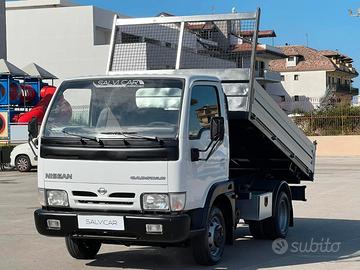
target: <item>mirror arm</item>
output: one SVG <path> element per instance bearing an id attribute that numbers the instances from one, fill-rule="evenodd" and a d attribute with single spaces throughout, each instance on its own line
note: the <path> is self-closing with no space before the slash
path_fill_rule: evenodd
<path id="1" fill-rule="evenodd" d="M 37 157 L 37 154 L 33 147 L 33 144 L 32 137 L 29 133 L 28 139 L 28 143 L 30 147 L 30 148 L 32 151 L 35 157 Z M 34 147 L 37 149 L 38 149 L 36 146 Z"/>
<path id="2" fill-rule="evenodd" d="M 215 142 L 206 158 L 204 159 L 200 159 L 199 157 L 199 160 L 206 161 L 208 161 L 211 156 L 212 156 L 215 151 L 214 150 L 217 145 L 221 142 L 223 142 L 219 139 L 216 141 Z M 210 146 L 212 143 L 212 142 L 208 145 Z M 201 151 L 202 152 L 207 152 L 205 151 Z M 200 153 L 200 149 L 199 151 Z"/>
<path id="3" fill-rule="evenodd" d="M 215 151 L 215 149 L 219 144 L 219 142 L 222 142 L 224 137 L 224 131 L 225 133 L 224 126 L 224 118 L 220 117 L 215 118 L 217 119 L 213 118 L 212 117 L 210 129 L 211 136 L 210 134 L 211 140 L 206 149 L 200 150 L 202 149 L 192 148 L 191 151 L 191 161 L 197 161 L 201 160 L 204 161 L 208 161 Z M 199 158 L 199 153 L 202 152 L 207 152 L 210 148 L 212 148 L 205 159 Z"/>
<path id="4" fill-rule="evenodd" d="M 201 150 L 200 149 L 197 151 L 202 152 L 207 152 L 209 148 L 210 148 L 214 141 L 211 141 L 206 148 L 207 149 Z"/>

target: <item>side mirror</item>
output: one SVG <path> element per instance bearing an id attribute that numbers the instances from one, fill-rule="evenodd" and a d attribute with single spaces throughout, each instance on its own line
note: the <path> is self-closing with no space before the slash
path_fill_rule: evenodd
<path id="1" fill-rule="evenodd" d="M 225 129 L 224 124 L 224 118 L 222 117 L 214 117 L 211 119 L 210 132 L 210 136 L 212 141 L 222 141 L 224 138 Z"/>
<path id="2" fill-rule="evenodd" d="M 31 121 L 28 124 L 28 129 L 29 137 L 31 138 L 35 138 L 37 137 L 39 132 L 38 127 L 38 123 L 36 118 L 34 116 Z"/>

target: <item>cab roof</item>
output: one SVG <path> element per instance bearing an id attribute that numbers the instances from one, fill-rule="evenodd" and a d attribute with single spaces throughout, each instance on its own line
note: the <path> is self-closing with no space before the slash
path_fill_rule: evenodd
<path id="1" fill-rule="evenodd" d="M 105 75 L 99 76 L 101 75 L 94 76 L 78 77 L 64 80 L 64 82 L 84 80 L 104 80 L 108 79 L 137 78 L 147 78 L 151 79 L 162 78 L 166 78 L 183 79 L 190 82 L 195 81 L 205 81 L 220 82 L 221 80 L 217 76 L 213 76 L 204 74 L 196 74 L 198 75 L 189 74 L 192 72 L 176 71 L 176 70 L 171 72 L 167 71 L 161 72 L 162 71 L 156 72 L 143 71 L 128 73 L 127 72 L 110 75 Z"/>

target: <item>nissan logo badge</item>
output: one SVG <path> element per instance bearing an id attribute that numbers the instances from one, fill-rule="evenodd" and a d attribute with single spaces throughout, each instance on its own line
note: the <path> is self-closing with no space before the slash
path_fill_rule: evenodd
<path id="1" fill-rule="evenodd" d="M 104 195 L 108 192 L 107 191 L 105 188 L 100 188 L 97 190 L 99 194 Z"/>

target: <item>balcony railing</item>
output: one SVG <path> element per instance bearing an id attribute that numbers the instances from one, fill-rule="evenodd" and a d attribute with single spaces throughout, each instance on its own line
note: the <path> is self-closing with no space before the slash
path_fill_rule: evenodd
<path id="1" fill-rule="evenodd" d="M 265 69 L 261 69 L 257 71 L 256 72 L 256 78 L 258 81 L 275 82 L 279 82 L 281 81 L 281 77 L 280 73 Z"/>
<path id="2" fill-rule="evenodd" d="M 334 93 L 341 93 L 346 94 L 357 95 L 358 91 L 358 88 L 353 88 L 351 85 L 347 84 L 329 84 L 327 88 L 327 94 Z"/>
<path id="3" fill-rule="evenodd" d="M 357 88 L 351 87 L 350 94 L 351 92 L 351 95 L 355 96 L 360 94 L 359 89 L 360 88 Z"/>

